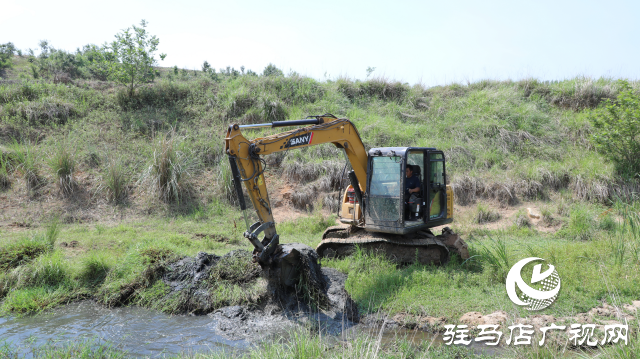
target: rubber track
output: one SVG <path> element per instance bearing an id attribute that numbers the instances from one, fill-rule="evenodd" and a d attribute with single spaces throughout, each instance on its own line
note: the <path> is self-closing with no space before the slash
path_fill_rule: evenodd
<path id="1" fill-rule="evenodd" d="M 332 257 L 340 257 L 352 254 L 357 244 L 363 250 L 382 253 L 391 260 L 400 263 L 413 263 L 417 259 L 419 263 L 426 264 L 432 263 L 437 264 L 445 264 L 449 259 L 449 248 L 436 236 L 413 233 L 404 236 L 381 233 L 373 233 L 360 230 L 352 233 L 350 227 L 336 226 L 328 228 L 324 233 L 322 241 L 315 250 L 321 258 Z"/>

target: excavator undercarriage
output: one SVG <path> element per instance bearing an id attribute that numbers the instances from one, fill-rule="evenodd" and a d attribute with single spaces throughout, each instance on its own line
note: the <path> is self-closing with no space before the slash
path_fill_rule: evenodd
<path id="1" fill-rule="evenodd" d="M 326 229 L 321 242 L 316 249 L 320 258 L 328 258 L 341 257 L 353 254 L 357 247 L 362 250 L 381 254 L 393 261 L 400 264 L 418 262 L 422 264 L 434 264 L 443 265 L 448 262 L 452 253 L 464 259 L 469 257 L 466 243 L 448 227 L 444 228 L 441 235 L 435 235 L 428 229 L 409 234 L 402 235 L 383 233 L 376 233 L 368 232 L 355 226 L 334 226 Z"/>

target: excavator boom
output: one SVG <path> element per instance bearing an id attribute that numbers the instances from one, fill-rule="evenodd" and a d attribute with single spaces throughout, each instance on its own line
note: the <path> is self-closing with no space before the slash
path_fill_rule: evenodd
<path id="1" fill-rule="evenodd" d="M 280 121 L 267 124 L 247 125 L 240 125 L 236 124 L 229 126 L 225 140 L 225 150 L 229 158 L 235 185 L 242 210 L 246 208 L 239 183 L 243 183 L 260 221 L 252 225 L 247 224 L 247 230 L 244 234 L 254 246 L 255 259 L 261 264 L 268 264 L 270 255 L 274 252 L 279 242 L 263 172 L 265 165 L 260 156 L 283 151 L 327 143 L 333 143 L 336 147 L 344 149 L 362 190 L 366 187 L 367 175 L 367 154 L 357 129 L 348 119 L 340 119 L 332 115 L 315 116 L 310 119 L 294 121 Z M 257 138 L 249 140 L 242 135 L 242 129 L 271 127 L 298 126 L 310 125 L 306 127 L 299 128 L 270 136 Z M 264 231 L 264 238 L 260 241 L 257 236 Z"/>

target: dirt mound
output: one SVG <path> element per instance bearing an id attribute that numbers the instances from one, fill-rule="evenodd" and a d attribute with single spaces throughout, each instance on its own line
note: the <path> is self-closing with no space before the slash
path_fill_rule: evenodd
<path id="1" fill-rule="evenodd" d="M 284 244 L 276 251 L 276 255 L 285 256 L 291 261 L 292 266 L 282 265 L 267 268 L 263 271 L 257 264 L 252 262 L 252 252 L 241 250 L 232 251 L 223 256 L 201 252 L 194 257 L 185 257 L 164 266 L 162 281 L 170 288 L 165 300 L 176 302 L 176 312 L 199 314 L 211 313 L 212 317 L 218 320 L 218 330 L 233 337 L 250 335 L 255 332 L 268 330 L 271 326 L 283 327 L 285 321 L 305 321 L 305 313 L 313 317 L 315 322 L 325 323 L 325 328 L 340 327 L 345 322 L 356 322 L 360 319 L 357 307 L 344 288 L 347 275 L 330 268 L 321 268 L 317 261 L 317 254 L 312 248 L 299 244 Z M 231 288 L 237 291 L 246 292 L 260 288 L 258 296 L 237 302 L 225 302 L 220 300 L 221 292 L 220 288 Z M 297 271 L 299 280 L 295 283 L 283 283 L 283 278 L 288 278 L 291 270 Z"/>

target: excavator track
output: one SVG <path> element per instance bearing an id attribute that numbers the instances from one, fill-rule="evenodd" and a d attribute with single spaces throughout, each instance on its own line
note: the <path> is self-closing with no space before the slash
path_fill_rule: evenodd
<path id="1" fill-rule="evenodd" d="M 333 226 L 325 230 L 322 241 L 315 250 L 321 258 L 343 257 L 354 253 L 356 246 L 365 251 L 371 251 L 384 254 L 388 258 L 398 263 L 412 263 L 416 261 L 422 264 L 437 264 L 442 265 L 448 262 L 451 252 L 458 254 L 461 258 L 465 259 L 469 257 L 466 243 L 456 234 L 447 227 L 443 229 L 442 234 L 437 236 L 427 229 L 419 232 L 405 235 L 399 235 L 367 232 L 359 228 L 351 226 Z"/>

